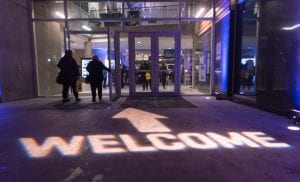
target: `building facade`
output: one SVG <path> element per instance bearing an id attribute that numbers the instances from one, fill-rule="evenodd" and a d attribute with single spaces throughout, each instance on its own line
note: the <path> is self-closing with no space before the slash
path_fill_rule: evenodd
<path id="1" fill-rule="evenodd" d="M 297 10 L 300 6 L 300 2 L 289 0 L 285 1 L 275 0 L 174 0 L 166 1 L 150 0 L 142 2 L 122 0 L 116 1 L 82 0 L 20 0 L 16 1 L 6 1 L 0 5 L 0 19 L 3 25 L 0 37 L 0 97 L 3 102 L 43 96 L 50 96 L 60 94 L 61 87 L 54 82 L 58 71 L 56 65 L 65 49 L 72 49 L 80 67 L 83 79 L 78 83 L 78 87 L 82 93 L 89 92 L 89 88 L 83 81 L 86 75 L 85 66 L 96 53 L 104 63 L 113 70 L 110 74 L 104 73 L 107 78 L 106 87 L 104 91 L 112 99 L 122 96 L 142 96 L 147 95 L 158 96 L 199 95 L 215 95 L 236 100 L 243 101 L 284 113 L 300 107 L 299 76 L 299 56 L 298 45 L 300 26 L 297 22 L 300 18 Z M 149 72 L 151 79 L 143 79 Z"/>

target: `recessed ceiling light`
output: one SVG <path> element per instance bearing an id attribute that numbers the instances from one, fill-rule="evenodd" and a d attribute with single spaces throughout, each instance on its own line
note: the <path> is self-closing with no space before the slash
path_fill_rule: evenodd
<path id="1" fill-rule="evenodd" d="M 65 15 L 64 14 L 57 11 L 55 14 L 59 17 L 64 19 L 65 17 Z"/>
<path id="2" fill-rule="evenodd" d="M 85 25 L 83 25 L 82 28 L 86 30 L 90 31 L 93 30 L 89 27 Z"/>

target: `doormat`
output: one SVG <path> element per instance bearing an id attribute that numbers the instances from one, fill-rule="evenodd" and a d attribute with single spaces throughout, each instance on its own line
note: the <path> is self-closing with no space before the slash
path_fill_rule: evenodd
<path id="1" fill-rule="evenodd" d="M 196 108 L 196 106 L 191 103 L 183 98 L 181 97 L 129 97 L 120 105 L 123 107 L 142 108 Z"/>

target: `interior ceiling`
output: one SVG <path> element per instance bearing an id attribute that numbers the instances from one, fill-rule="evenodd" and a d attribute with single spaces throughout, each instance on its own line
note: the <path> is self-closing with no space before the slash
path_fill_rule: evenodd
<path id="1" fill-rule="evenodd" d="M 107 40 L 107 36 L 103 34 L 104 35 L 93 35 L 93 37 L 87 38 L 86 35 L 72 35 L 70 36 L 71 40 L 71 48 L 74 49 L 85 49 L 86 43 L 91 42 L 92 44 L 92 48 L 102 48 L 107 49 L 108 45 Z M 159 49 L 165 49 L 174 48 L 174 39 L 169 37 L 161 37 L 159 40 Z M 150 47 L 150 42 L 149 38 L 137 38 L 135 42 L 136 48 L 137 49 L 149 49 Z M 193 37 L 185 35 L 187 36 L 182 36 L 181 43 L 181 48 L 184 49 L 192 49 L 192 38 Z M 125 38 L 121 38 L 120 41 L 120 49 L 128 49 L 128 39 L 127 37 Z"/>

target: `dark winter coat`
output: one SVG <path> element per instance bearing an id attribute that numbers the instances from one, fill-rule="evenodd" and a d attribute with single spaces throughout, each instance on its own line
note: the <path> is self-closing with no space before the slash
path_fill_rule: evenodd
<path id="1" fill-rule="evenodd" d="M 61 74 L 60 72 L 62 79 L 62 84 L 73 84 L 77 82 L 77 77 L 80 76 L 79 70 L 79 66 L 77 64 L 76 60 L 71 56 L 65 55 L 65 56 L 61 58 L 57 66 L 61 69 Z"/>
<path id="2" fill-rule="evenodd" d="M 86 69 L 89 73 L 89 75 L 90 83 L 96 85 L 101 85 L 103 81 L 103 70 L 111 71 L 110 70 L 110 69 L 106 67 L 105 66 L 102 62 L 97 60 L 92 60 L 94 61 L 89 62 Z"/>

